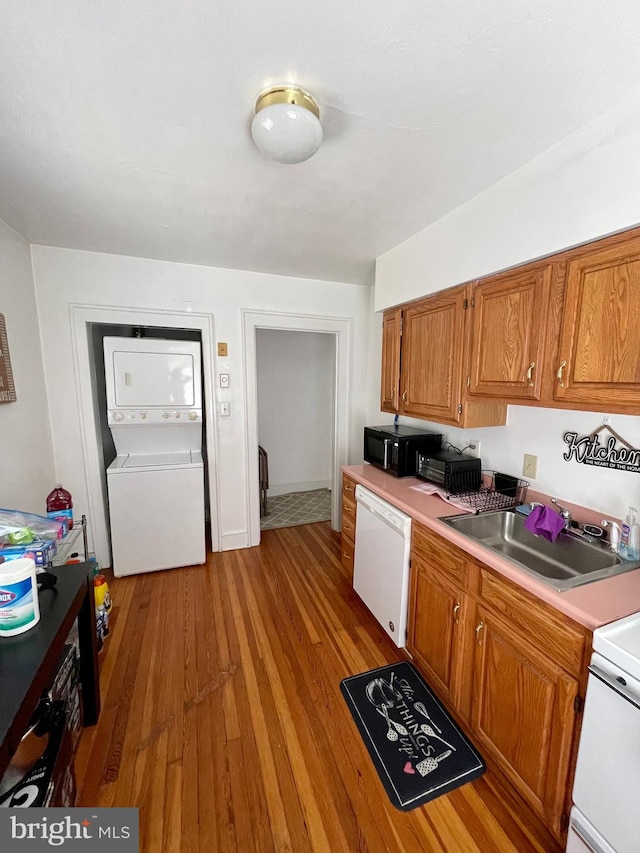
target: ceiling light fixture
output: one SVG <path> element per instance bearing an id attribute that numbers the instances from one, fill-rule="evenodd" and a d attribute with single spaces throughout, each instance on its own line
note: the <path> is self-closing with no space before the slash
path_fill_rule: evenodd
<path id="1" fill-rule="evenodd" d="M 298 87 L 282 85 L 270 88 L 259 96 L 255 105 L 255 113 L 251 128 L 253 140 L 260 151 L 272 159 L 281 163 L 290 164 L 302 162 L 310 158 L 319 148 L 323 138 L 322 126 L 319 119 L 319 107 L 312 96 Z"/>

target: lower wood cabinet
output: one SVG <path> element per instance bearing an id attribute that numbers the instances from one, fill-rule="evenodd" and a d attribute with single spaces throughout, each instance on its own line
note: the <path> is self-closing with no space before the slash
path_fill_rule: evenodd
<path id="1" fill-rule="evenodd" d="M 548 657 L 539 652 L 527 634 L 519 633 L 517 625 L 510 626 L 486 608 L 477 607 L 475 656 L 473 662 L 473 685 L 471 701 L 471 729 L 478 748 L 490 755 L 525 800 L 559 837 L 563 828 L 573 738 L 577 715 L 575 701 L 578 694 L 578 679 L 567 674 Z"/>
<path id="2" fill-rule="evenodd" d="M 413 592 L 410 600 L 419 602 L 419 611 L 421 615 L 416 617 L 413 607 L 408 635 L 408 647 L 431 685 L 441 697 L 446 698 L 464 720 L 468 720 L 468 705 L 465 694 L 465 682 L 469 681 L 463 669 L 465 640 L 472 602 L 461 590 L 455 588 L 443 573 L 427 567 L 421 558 L 412 559 Z"/>
<path id="3" fill-rule="evenodd" d="M 352 580 L 353 576 L 355 545 L 355 534 L 356 514 L 357 506 L 355 498 L 355 481 L 343 474 L 342 503 L 342 522 L 341 553 L 341 562 L 347 573 L 350 580 Z"/>
<path id="4" fill-rule="evenodd" d="M 412 575 L 407 648 L 430 685 L 457 717 L 490 765 L 498 770 L 559 840 L 564 841 L 579 729 L 581 703 L 578 698 L 584 686 L 590 642 L 590 632 L 414 521 L 412 548 Z"/>

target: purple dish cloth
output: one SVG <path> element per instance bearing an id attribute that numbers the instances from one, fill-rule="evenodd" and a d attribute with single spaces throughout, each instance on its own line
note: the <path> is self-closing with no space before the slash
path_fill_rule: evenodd
<path id="1" fill-rule="evenodd" d="M 565 523 L 563 518 L 555 511 L 545 506 L 536 506 L 528 516 L 525 521 L 525 527 L 535 535 L 539 535 L 551 542 L 555 542 L 560 533 L 564 528 Z"/>

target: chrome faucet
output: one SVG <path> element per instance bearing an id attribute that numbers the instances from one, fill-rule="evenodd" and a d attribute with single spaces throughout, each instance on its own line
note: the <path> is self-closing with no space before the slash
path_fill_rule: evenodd
<path id="1" fill-rule="evenodd" d="M 556 506 L 559 513 L 564 521 L 564 529 L 569 530 L 571 526 L 571 513 L 569 509 L 559 504 L 556 498 L 552 497 L 551 502 Z"/>

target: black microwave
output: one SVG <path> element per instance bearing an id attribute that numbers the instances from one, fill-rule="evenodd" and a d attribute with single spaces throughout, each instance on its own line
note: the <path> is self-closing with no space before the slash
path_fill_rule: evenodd
<path id="1" fill-rule="evenodd" d="M 442 434 L 429 432 L 407 426 L 391 424 L 377 427 L 364 427 L 364 460 L 369 463 L 398 477 L 416 476 L 418 468 L 418 453 L 428 454 L 437 452 L 441 448 Z"/>

